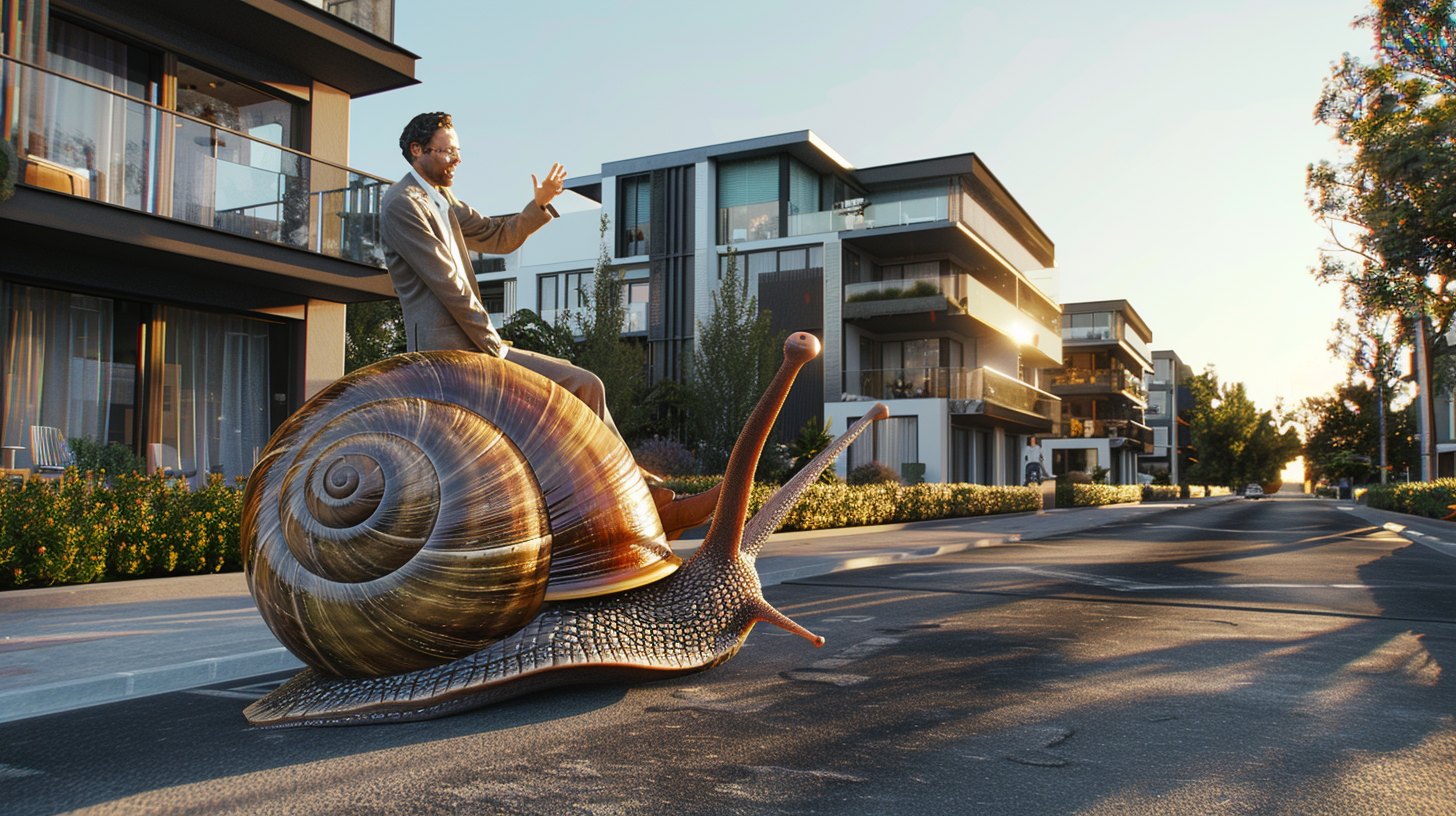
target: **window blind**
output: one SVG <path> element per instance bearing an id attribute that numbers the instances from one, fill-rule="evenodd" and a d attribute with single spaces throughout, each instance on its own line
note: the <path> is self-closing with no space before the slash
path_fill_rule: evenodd
<path id="1" fill-rule="evenodd" d="M 718 208 L 726 208 L 776 201 L 779 195 L 779 159 L 775 155 L 761 158 L 722 163 L 718 169 Z"/>

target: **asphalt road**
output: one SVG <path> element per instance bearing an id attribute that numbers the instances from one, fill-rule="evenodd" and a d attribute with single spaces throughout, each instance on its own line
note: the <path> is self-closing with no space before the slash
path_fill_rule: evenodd
<path id="1" fill-rule="evenodd" d="M 1456 677 L 1456 559 L 1361 523 L 1325 502 L 1279 497 L 1218 505 L 1068 536 L 838 574 L 769 588 L 774 605 L 829 640 L 822 650 L 777 630 L 759 626 L 737 658 L 707 673 L 652 684 L 559 690 L 428 723 L 329 729 L 252 730 L 240 708 L 280 678 L 262 678 L 0 725 L 0 813 L 384 814 L 389 813 L 634 814 L 1053 814 L 1456 814 Z"/>

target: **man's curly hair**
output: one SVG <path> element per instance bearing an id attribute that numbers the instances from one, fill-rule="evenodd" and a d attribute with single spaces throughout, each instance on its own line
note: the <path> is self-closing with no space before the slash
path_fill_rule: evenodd
<path id="1" fill-rule="evenodd" d="M 410 150 L 410 145 L 416 143 L 425 146 L 433 137 L 436 131 L 442 128 L 452 127 L 451 117 L 448 113 L 440 112 L 418 114 L 408 123 L 401 135 L 399 145 L 403 156 L 412 166 L 414 159 Z"/>

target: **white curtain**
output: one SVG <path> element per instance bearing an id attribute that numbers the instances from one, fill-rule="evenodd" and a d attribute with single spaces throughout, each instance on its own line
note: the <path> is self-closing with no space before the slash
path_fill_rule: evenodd
<path id="1" fill-rule="evenodd" d="M 112 338 L 113 302 L 108 299 L 15 285 L 11 301 L 6 366 L 7 381 L 4 444 L 16 447 L 16 467 L 34 467 L 30 452 L 30 428 L 36 425 L 59 428 L 67 438 L 84 437 L 101 443 L 107 440 L 108 415 L 112 393 Z"/>
<path id="2" fill-rule="evenodd" d="M 896 473 L 900 473 L 902 464 L 919 462 L 918 447 L 918 416 L 892 417 L 874 423 L 851 444 L 847 452 L 847 469 L 852 470 L 856 467 L 876 461 L 893 469 Z M 853 424 L 858 418 L 849 419 L 849 424 Z"/>
<path id="3" fill-rule="evenodd" d="M 153 374 L 152 412 L 158 421 L 152 426 L 155 440 L 177 449 L 182 471 L 196 471 L 193 484 L 201 484 L 209 473 L 220 473 L 229 478 L 248 475 L 269 435 L 269 326 L 263 322 L 240 317 L 158 306 L 155 325 L 163 350 L 162 370 Z"/>

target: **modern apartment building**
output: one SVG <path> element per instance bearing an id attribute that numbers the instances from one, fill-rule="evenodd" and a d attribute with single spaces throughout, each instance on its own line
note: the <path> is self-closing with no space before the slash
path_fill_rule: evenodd
<path id="1" fill-rule="evenodd" d="M 1093 473 L 1099 468 L 1106 469 L 1108 484 L 1138 484 L 1138 457 L 1153 452 L 1153 430 L 1144 423 L 1149 398 L 1143 381 L 1152 370 L 1151 331 L 1126 299 L 1064 304 L 1061 332 L 1063 359 L 1061 369 L 1049 372 L 1049 390 L 1061 399 L 1061 411 L 1054 438 L 1042 440 L 1043 453 L 1055 475 L 1075 472 Z"/>
<path id="2" fill-rule="evenodd" d="M 607 163 L 598 174 L 568 180 L 567 186 L 602 207 L 567 215 L 480 276 L 483 296 L 500 318 L 526 307 L 551 320 L 563 309 L 581 308 L 600 246 L 598 228 L 603 212 L 610 219 L 609 248 L 613 262 L 625 271 L 626 335 L 646 343 L 653 379 L 683 376 L 698 322 L 708 316 L 731 249 L 775 331 L 810 331 L 822 339 L 825 353 L 801 373 L 779 426 L 790 437 L 813 415 L 841 431 L 873 401 L 886 401 L 892 413 L 841 457 L 839 473 L 873 460 L 930 480 L 1016 485 L 1024 440 L 1050 431 L 1059 415 L 1058 399 L 1042 387 L 1040 370 L 1062 364 L 1061 309 L 1044 291 L 1056 276 L 1054 245 L 975 153 L 857 169 L 809 130 Z"/>
<path id="3" fill-rule="evenodd" d="M 0 135 L 19 158 L 16 194 L 0 206 L 0 309 L 3 322 L 0 436 L 18 468 L 30 467 L 32 428 L 57 428 L 66 436 L 124 444 L 162 464 L 200 474 L 246 475 L 274 428 L 307 397 L 342 373 L 345 303 L 391 296 L 377 234 L 377 204 L 389 181 L 347 166 L 350 99 L 413 84 L 415 56 L 392 43 L 393 0 L 214 0 L 202 1 L 0 0 Z"/>
<path id="4" fill-rule="evenodd" d="M 1187 465 L 1185 450 L 1190 443 L 1188 425 L 1180 420 L 1180 413 L 1192 405 L 1191 395 L 1184 382 L 1193 375 L 1192 369 L 1172 350 L 1152 351 L 1152 372 L 1147 385 L 1147 406 L 1145 414 L 1145 424 L 1152 429 L 1152 450 L 1140 458 L 1140 469 L 1145 474 L 1154 475 L 1166 472 L 1171 484 L 1181 484 L 1181 476 Z"/>

